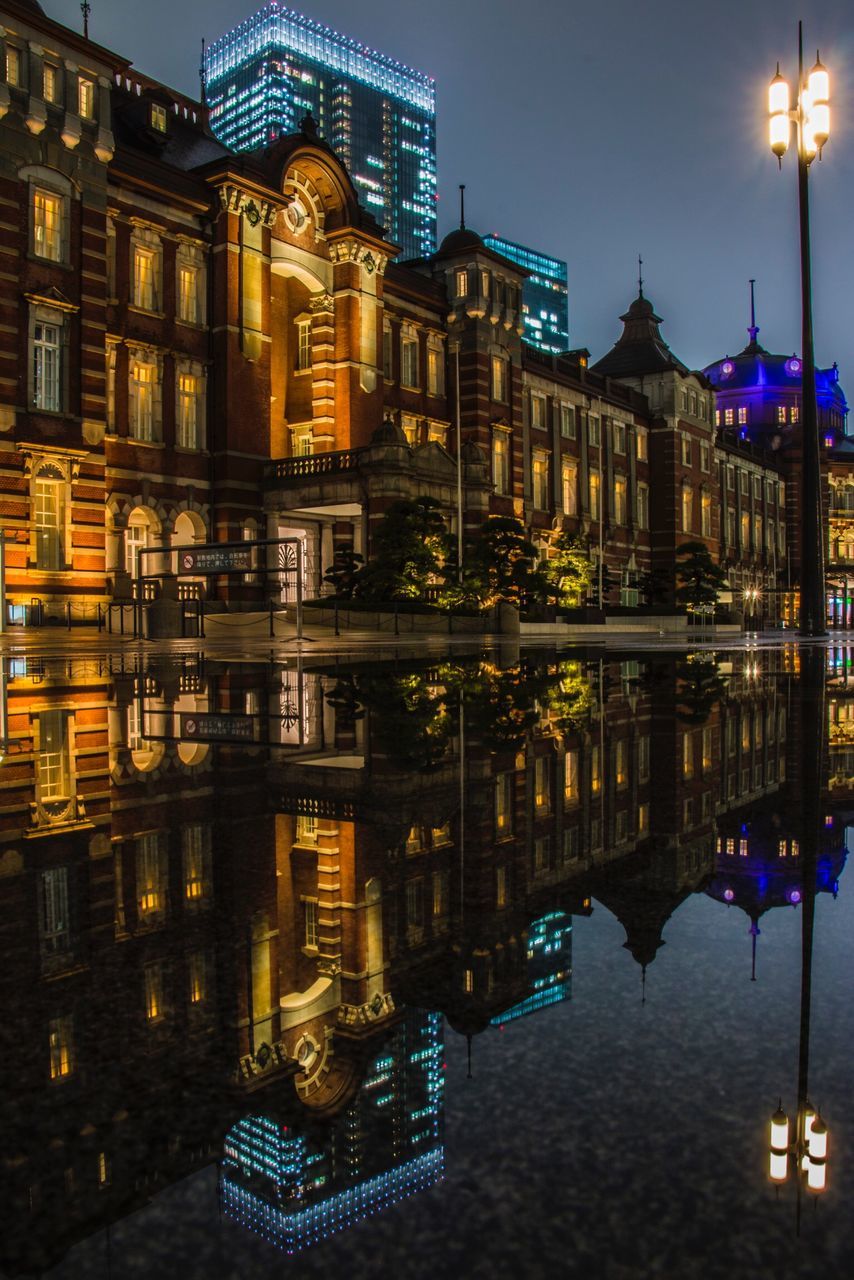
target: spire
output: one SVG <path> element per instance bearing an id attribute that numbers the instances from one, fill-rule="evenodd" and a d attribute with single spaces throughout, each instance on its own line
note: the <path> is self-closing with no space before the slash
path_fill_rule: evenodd
<path id="1" fill-rule="evenodd" d="M 756 981 L 756 961 L 757 941 L 760 931 L 757 920 L 752 920 L 750 929 L 750 933 L 752 937 L 752 956 L 751 981 Z"/>
<path id="2" fill-rule="evenodd" d="M 750 345 L 754 347 L 757 343 L 757 336 L 759 329 L 755 321 L 755 295 L 754 293 L 755 279 L 750 279 L 749 283 L 750 287 L 750 325 L 748 329 L 750 340 Z"/>
<path id="3" fill-rule="evenodd" d="M 465 230 L 465 209 L 464 200 L 465 184 L 459 184 L 460 198 L 460 230 Z"/>
<path id="4" fill-rule="evenodd" d="M 80 7 L 83 17 L 83 32 L 84 38 L 88 40 L 89 36 L 89 17 L 91 10 L 91 5 L 89 0 L 82 0 Z"/>
<path id="5" fill-rule="evenodd" d="M 641 300 L 644 296 L 643 291 L 643 277 L 642 272 L 643 260 L 640 254 L 638 256 L 638 268 L 639 272 L 638 277 L 638 295 Z"/>
<path id="6" fill-rule="evenodd" d="M 203 105 L 207 105 L 207 81 L 205 61 L 206 42 L 204 37 L 202 37 L 201 44 L 201 53 L 199 69 L 200 93 L 200 100 Z"/>

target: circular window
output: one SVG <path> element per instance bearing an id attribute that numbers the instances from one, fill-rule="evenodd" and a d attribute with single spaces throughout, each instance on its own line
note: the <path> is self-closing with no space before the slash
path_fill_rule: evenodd
<path id="1" fill-rule="evenodd" d="M 723 377 L 727 378 L 731 377 L 734 371 L 734 365 L 732 361 L 727 360 L 722 363 L 721 368 L 721 373 Z"/>
<path id="2" fill-rule="evenodd" d="M 288 206 L 286 210 L 286 219 L 291 230 L 295 232 L 303 231 L 308 222 L 308 214 L 300 199 L 297 196 Z"/>
<path id="3" fill-rule="evenodd" d="M 797 357 L 791 357 L 786 363 L 786 370 L 789 375 L 794 377 L 800 375 L 802 366 L 802 362 Z"/>
<path id="4" fill-rule="evenodd" d="M 320 1049 L 316 1041 L 310 1036 L 303 1036 L 298 1042 L 295 1048 L 295 1057 L 303 1073 L 308 1073 L 317 1061 Z"/>

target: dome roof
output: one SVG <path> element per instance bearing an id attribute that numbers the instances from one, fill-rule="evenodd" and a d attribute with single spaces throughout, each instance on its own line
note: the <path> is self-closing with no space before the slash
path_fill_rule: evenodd
<path id="1" fill-rule="evenodd" d="M 394 422 L 388 415 L 381 424 L 374 431 L 371 438 L 371 444 L 383 446 L 392 445 L 407 445 L 406 436 L 401 426 Z"/>
<path id="2" fill-rule="evenodd" d="M 463 226 L 454 230 L 444 237 L 439 250 L 442 253 L 457 252 L 467 249 L 482 249 L 486 247 L 480 235 L 471 229 Z"/>
<path id="3" fill-rule="evenodd" d="M 656 314 L 652 303 L 644 296 L 641 286 L 638 296 L 620 318 L 624 326 L 622 335 L 611 350 L 591 367 L 593 372 L 616 378 L 635 377 L 670 370 L 685 374 L 690 371 L 672 352 L 660 334 L 659 326 L 663 320 Z"/>
<path id="4" fill-rule="evenodd" d="M 709 364 L 703 371 L 718 393 L 753 391 L 792 392 L 800 394 L 802 377 L 802 360 L 797 354 L 787 355 L 768 352 L 758 341 L 759 329 L 752 314 L 748 343 L 735 357 L 728 355 Z M 844 415 L 847 411 L 846 397 L 839 383 L 838 368 L 835 364 L 826 369 L 816 369 L 816 389 L 820 403 L 837 407 Z"/>

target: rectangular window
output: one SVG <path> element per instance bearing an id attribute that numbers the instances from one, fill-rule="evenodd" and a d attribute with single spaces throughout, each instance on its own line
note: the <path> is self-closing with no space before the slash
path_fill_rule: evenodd
<path id="1" fill-rule="evenodd" d="M 199 446 L 199 379 L 193 375 L 181 372 L 178 376 L 178 408 L 176 428 L 176 444 L 181 447 L 196 450 Z"/>
<path id="2" fill-rule="evenodd" d="M 392 362 L 392 332 L 390 326 L 386 325 L 383 330 L 383 375 L 386 380 L 392 380 L 393 375 Z"/>
<path id="3" fill-rule="evenodd" d="M 684 485 L 682 489 L 682 528 L 683 532 L 691 532 L 693 521 L 693 491 L 690 486 Z"/>
<path id="4" fill-rule="evenodd" d="M 33 252 L 39 256 L 51 261 L 62 261 L 62 197 L 56 194 L 37 189 L 33 193 Z"/>
<path id="5" fill-rule="evenodd" d="M 560 405 L 560 433 L 563 438 L 572 439 L 576 438 L 576 430 L 575 411 L 573 406 L 565 404 Z"/>
<path id="6" fill-rule="evenodd" d="M 628 769 L 628 748 L 625 740 L 619 740 L 615 746 L 615 780 L 617 788 L 623 788 L 627 786 L 629 778 Z"/>
<path id="7" fill-rule="evenodd" d="M 155 366 L 137 361 L 131 363 L 130 412 L 130 434 L 133 439 L 150 443 L 154 438 L 154 412 Z"/>
<path id="8" fill-rule="evenodd" d="M 151 127 L 156 130 L 163 133 L 167 132 L 167 112 L 165 106 L 158 104 L 152 104 L 151 107 L 150 119 Z"/>
<path id="9" fill-rule="evenodd" d="M 432 883 L 432 913 L 434 917 L 442 917 L 447 914 L 447 872 L 433 872 Z"/>
<path id="10" fill-rule="evenodd" d="M 743 552 L 749 550 L 750 544 L 750 516 L 748 512 L 742 512 L 740 523 L 740 547 Z"/>
<path id="11" fill-rule="evenodd" d="M 64 569 L 64 521 L 65 517 L 64 490 L 64 480 L 41 476 L 36 477 L 33 486 L 34 520 L 36 537 L 36 565 L 37 569 L 58 571 Z"/>
<path id="12" fill-rule="evenodd" d="M 737 411 L 738 421 L 739 425 L 745 425 L 747 422 L 747 406 L 739 406 Z"/>
<path id="13" fill-rule="evenodd" d="M 443 395 L 445 390 L 444 367 L 444 354 L 442 349 L 432 346 L 427 349 L 427 389 L 429 394 L 437 396 Z"/>
<path id="14" fill-rule="evenodd" d="M 567 751 L 564 758 L 564 806 L 572 806 L 578 804 L 580 800 L 579 762 L 579 750 L 572 749 Z"/>
<path id="15" fill-rule="evenodd" d="M 508 494 L 510 490 L 510 438 L 508 433 L 503 431 L 495 431 L 493 436 L 492 455 L 492 461 L 493 483 L 498 494 Z"/>
<path id="16" fill-rule="evenodd" d="M 711 532 L 712 500 L 710 493 L 704 492 L 701 499 L 701 532 L 704 537 L 711 537 Z"/>
<path id="17" fill-rule="evenodd" d="M 614 520 L 617 525 L 623 526 L 627 524 L 627 482 L 625 477 L 615 476 L 614 483 Z"/>
<path id="18" fill-rule="evenodd" d="M 490 276 L 488 271 L 483 269 L 480 271 L 481 293 L 484 298 L 488 298 L 490 294 Z"/>
<path id="19" fill-rule="evenodd" d="M 403 336 L 401 342 L 401 381 L 404 386 L 417 389 L 419 385 L 418 352 L 418 343 L 416 338 L 409 336 Z"/>
<path id="20" fill-rule="evenodd" d="M 70 763 L 68 745 L 68 712 L 52 710 L 40 712 L 39 718 L 38 793 L 41 801 L 65 800 L 70 796 Z"/>
<path id="21" fill-rule="evenodd" d="M 792 406 L 790 410 L 790 422 L 793 424 L 797 424 L 799 421 L 799 410 L 798 406 Z"/>
<path id="22" fill-rule="evenodd" d="M 710 450 L 708 445 L 704 443 L 700 443 L 700 469 L 704 472 L 709 472 L 710 468 Z"/>
<path id="23" fill-rule="evenodd" d="M 136 881 L 137 903 L 140 920 L 145 923 L 153 920 L 164 913 L 166 904 L 166 850 L 162 846 L 159 834 L 155 832 L 140 836 L 136 842 Z"/>
<path id="24" fill-rule="evenodd" d="M 82 77 L 79 81 L 79 91 L 78 95 L 79 113 L 81 119 L 90 120 L 94 118 L 95 96 L 95 86 L 93 82 Z"/>
<path id="25" fill-rule="evenodd" d="M 688 466 L 692 466 L 692 443 L 691 438 L 683 435 L 681 443 L 681 450 L 682 464 Z"/>
<path id="26" fill-rule="evenodd" d="M 549 471 L 548 455 L 536 451 L 532 460 L 532 497 L 534 508 L 541 510 L 548 510 L 550 505 L 548 489 Z"/>
<path id="27" fill-rule="evenodd" d="M 295 829 L 295 843 L 302 845 L 316 846 L 317 841 L 318 826 L 316 817 L 310 816 L 301 816 L 296 818 Z"/>
<path id="28" fill-rule="evenodd" d="M 19 49 L 7 43 L 6 50 L 6 63 L 5 67 L 6 75 L 6 80 L 9 86 L 18 88 L 21 84 L 21 61 Z"/>
<path id="29" fill-rule="evenodd" d="M 734 411 L 731 407 L 724 410 L 724 426 L 732 426 L 734 422 Z"/>
<path id="30" fill-rule="evenodd" d="M 312 351 L 311 320 L 297 322 L 297 358 L 296 367 L 299 372 L 311 368 L 312 362 Z"/>
<path id="31" fill-rule="evenodd" d="M 626 429 L 625 424 L 615 421 L 613 424 L 613 448 L 615 453 L 620 454 L 625 454 L 626 450 Z"/>
<path id="32" fill-rule="evenodd" d="M 589 506 L 591 518 L 598 519 L 600 515 L 600 476 L 598 471 L 591 469 L 588 476 L 589 488 Z"/>
<path id="33" fill-rule="evenodd" d="M 785 424 L 786 420 L 786 407 L 783 405 L 778 405 L 776 411 L 776 416 L 778 424 Z"/>
<path id="34" fill-rule="evenodd" d="M 423 877 L 417 877 L 406 882 L 406 920 L 408 928 L 418 929 L 423 927 L 424 919 L 424 910 Z"/>
<path id="35" fill-rule="evenodd" d="M 644 735 L 637 740 L 637 770 L 639 783 L 644 783 L 648 781 L 650 770 L 650 735 Z"/>
<path id="36" fill-rule="evenodd" d="M 601 769 L 601 750 L 599 746 L 595 745 L 590 748 L 590 794 L 594 796 L 599 795 L 602 786 Z"/>
<path id="37" fill-rule="evenodd" d="M 60 867 L 41 872 L 41 943 L 44 951 L 51 954 L 62 954 L 70 949 L 71 934 L 69 909 L 68 872 L 66 867 Z"/>
<path id="38" fill-rule="evenodd" d="M 178 320 L 193 324 L 199 323 L 198 291 L 199 269 L 189 265 L 180 265 L 178 271 Z"/>
<path id="39" fill-rule="evenodd" d="M 192 951 L 188 957 L 188 996 L 190 1005 L 199 1005 L 205 1002 L 207 992 L 207 971 L 206 956 L 204 951 Z"/>
<path id="40" fill-rule="evenodd" d="M 455 294 L 458 299 L 465 298 L 468 293 L 468 271 L 464 268 L 458 268 L 455 272 Z"/>
<path id="41" fill-rule="evenodd" d="M 588 420 L 588 439 L 589 445 L 596 447 L 601 447 L 601 441 L 600 418 L 596 415 L 589 415 Z"/>
<path id="42" fill-rule="evenodd" d="M 694 773 L 694 760 L 693 737 L 692 732 L 685 732 L 683 739 L 683 778 L 688 779 L 692 778 Z"/>
<path id="43" fill-rule="evenodd" d="M 649 489 L 647 485 L 639 484 L 637 490 L 637 519 L 639 528 L 643 530 L 649 530 Z"/>
<path id="44" fill-rule="evenodd" d="M 644 461 L 648 460 L 648 434 L 646 430 L 638 427 L 636 435 L 636 457 L 638 461 Z"/>
<path id="45" fill-rule="evenodd" d="M 73 1038 L 73 1019 L 71 1015 L 51 1019 L 48 1024 L 50 1078 L 54 1080 L 66 1078 L 72 1074 L 74 1069 Z"/>
<path id="46" fill-rule="evenodd" d="M 502 357 L 493 355 L 491 361 L 492 401 L 503 403 L 507 401 L 507 361 Z"/>
<path id="47" fill-rule="evenodd" d="M 43 67 L 43 92 L 44 100 L 49 103 L 56 103 L 57 99 L 57 91 L 58 85 L 57 70 L 56 66 L 46 61 Z"/>
<path id="48" fill-rule="evenodd" d="M 61 329 L 59 325 L 36 322 L 33 331 L 33 403 L 36 408 L 44 411 L 57 412 L 61 410 Z"/>
<path id="49" fill-rule="evenodd" d="M 564 514 L 573 516 L 577 515 L 578 509 L 577 464 L 573 461 L 565 459 L 562 463 L 562 502 Z"/>
<path id="50" fill-rule="evenodd" d="M 546 424 L 546 402 L 544 397 L 537 395 L 531 395 L 531 427 L 539 429 L 544 429 Z"/>
<path id="51" fill-rule="evenodd" d="M 305 948 L 318 949 L 318 905 L 315 899 L 303 899 L 304 932 L 304 944 Z"/>
<path id="52" fill-rule="evenodd" d="M 496 867 L 496 908 L 501 909 L 507 906 L 507 880 L 506 869 L 504 866 Z"/>
<path id="53" fill-rule="evenodd" d="M 512 800 L 512 785 L 513 775 L 509 773 L 499 774 L 495 781 L 494 812 L 496 836 L 505 837 L 512 835 L 513 827 Z"/>
<path id="54" fill-rule="evenodd" d="M 156 254 L 151 250 L 135 247 L 133 261 L 133 304 L 141 309 L 153 312 L 157 310 L 158 300 L 156 286 L 156 271 L 157 263 Z"/>
<path id="55" fill-rule="evenodd" d="M 144 966 L 144 997 L 146 1017 L 148 1021 L 156 1021 L 164 1016 L 164 999 L 163 966 L 160 961 L 149 963 Z"/>
<path id="56" fill-rule="evenodd" d="M 550 812 L 551 804 L 551 770 L 549 757 L 541 756 L 535 759 L 534 766 L 534 802 L 536 813 L 541 814 Z"/>
<path id="57" fill-rule="evenodd" d="M 182 829 L 182 866 L 184 894 L 186 904 L 198 904 L 208 899 L 211 891 L 211 855 L 210 828 L 202 824 L 195 824 Z"/>

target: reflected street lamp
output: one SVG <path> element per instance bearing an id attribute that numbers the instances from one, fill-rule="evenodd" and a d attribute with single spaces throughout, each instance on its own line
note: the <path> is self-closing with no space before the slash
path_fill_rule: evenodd
<path id="1" fill-rule="evenodd" d="M 826 1189 L 828 1130 L 821 1117 L 807 1101 L 796 1120 L 794 1139 L 790 1140 L 790 1123 L 780 1101 L 770 1123 L 769 1174 L 771 1181 L 778 1185 L 786 1182 L 792 1163 L 796 1171 L 796 1176 L 805 1181 L 808 1190 L 818 1194 Z"/>
<path id="2" fill-rule="evenodd" d="M 820 457 L 818 434 L 812 313 L 809 215 L 809 166 L 827 142 L 830 135 L 829 74 L 817 55 L 816 64 L 805 79 L 803 67 L 802 23 L 798 24 L 798 78 L 795 106 L 791 106 L 790 87 L 779 68 L 769 87 L 769 140 L 771 149 L 780 163 L 789 146 L 793 124 L 796 136 L 800 229 L 800 248 L 802 311 L 802 397 L 801 420 L 802 459 L 802 527 L 800 587 L 800 634 L 810 636 L 827 635 L 823 553 Z"/>

